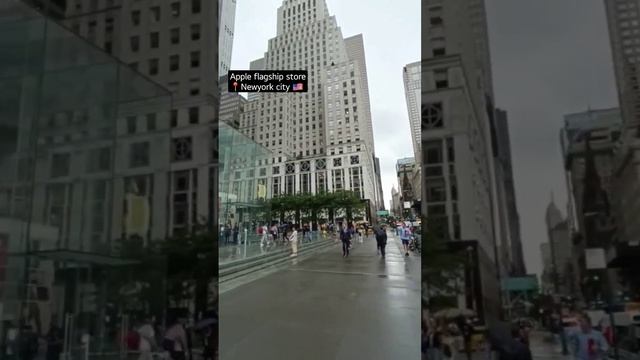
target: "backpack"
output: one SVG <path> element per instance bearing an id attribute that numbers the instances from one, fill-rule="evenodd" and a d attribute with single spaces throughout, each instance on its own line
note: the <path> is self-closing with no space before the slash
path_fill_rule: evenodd
<path id="1" fill-rule="evenodd" d="M 126 343 L 129 350 L 138 350 L 139 348 L 140 343 L 141 339 L 140 335 L 137 331 L 133 330 L 130 330 L 127 334 L 126 339 Z"/>

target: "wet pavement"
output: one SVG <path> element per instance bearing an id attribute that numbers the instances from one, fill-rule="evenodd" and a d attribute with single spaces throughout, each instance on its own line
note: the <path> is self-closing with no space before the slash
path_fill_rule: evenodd
<path id="1" fill-rule="evenodd" d="M 413 254 L 406 258 L 400 251 L 400 241 L 390 235 L 385 260 L 377 255 L 375 241 L 370 237 L 361 244 L 355 241 L 351 256 L 343 259 L 340 245 L 293 264 L 285 269 L 229 291 L 220 295 L 220 358 L 225 360 L 242 359 L 305 359 L 309 360 L 342 359 L 420 359 L 420 256 Z"/>

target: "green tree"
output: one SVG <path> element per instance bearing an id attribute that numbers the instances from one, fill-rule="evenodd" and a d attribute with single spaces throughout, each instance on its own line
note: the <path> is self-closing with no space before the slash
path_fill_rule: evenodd
<path id="1" fill-rule="evenodd" d="M 460 254 L 452 252 L 448 245 L 448 240 L 444 238 L 435 236 L 432 232 L 427 231 L 423 231 L 421 257 L 422 255 L 422 280 L 424 285 L 427 290 L 427 297 L 431 297 L 435 290 L 441 291 L 447 293 L 454 293 L 458 290 L 452 285 L 456 279 L 460 279 L 460 272 L 463 268 L 465 263 L 465 258 Z M 433 308 L 438 304 L 430 303 Z"/>

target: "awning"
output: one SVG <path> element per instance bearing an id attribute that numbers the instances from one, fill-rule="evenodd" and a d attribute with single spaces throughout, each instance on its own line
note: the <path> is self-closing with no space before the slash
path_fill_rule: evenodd
<path id="1" fill-rule="evenodd" d="M 10 253 L 9 256 L 14 257 L 35 257 L 43 259 L 69 263 L 84 266 L 92 265 L 112 267 L 128 266 L 138 264 L 140 261 L 135 260 L 94 253 L 71 250 L 42 250 L 44 251 L 39 251 L 19 253 Z"/>

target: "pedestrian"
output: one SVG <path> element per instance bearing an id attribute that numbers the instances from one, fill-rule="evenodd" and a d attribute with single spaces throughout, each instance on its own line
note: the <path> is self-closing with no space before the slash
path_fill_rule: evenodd
<path id="1" fill-rule="evenodd" d="M 235 244 L 239 244 L 239 228 L 238 224 L 236 224 L 233 229 L 233 243 Z"/>
<path id="2" fill-rule="evenodd" d="M 145 316 L 137 330 L 139 337 L 138 351 L 140 352 L 139 360 L 153 360 L 153 353 L 157 348 L 156 339 L 156 335 L 155 330 L 153 325 L 153 321 L 150 316 Z"/>
<path id="3" fill-rule="evenodd" d="M 348 257 L 351 243 L 351 237 L 352 235 L 350 231 L 345 224 L 340 231 L 340 240 L 342 241 L 343 257 Z"/>
<path id="4" fill-rule="evenodd" d="M 572 333 L 569 338 L 569 342 L 576 360 L 602 360 L 607 359 L 607 354 L 609 347 L 607 341 L 602 333 L 592 328 L 591 320 L 589 316 L 585 314 L 579 314 L 579 320 L 580 330 Z"/>
<path id="5" fill-rule="evenodd" d="M 174 360 L 187 360 L 187 355 L 188 343 L 186 331 L 184 325 L 185 320 L 179 317 L 172 321 L 165 334 L 163 341 L 163 346 L 164 350 L 168 351 L 171 359 Z"/>
<path id="6" fill-rule="evenodd" d="M 288 239 L 291 245 L 291 255 L 289 255 L 293 257 L 297 256 L 298 248 L 298 238 L 297 225 L 292 225 L 289 230 L 289 234 Z"/>
<path id="7" fill-rule="evenodd" d="M 376 236 L 377 248 L 378 254 L 382 254 L 382 258 L 385 258 L 385 251 L 387 240 L 387 235 L 385 231 L 381 228 L 377 228 L 376 232 Z"/>
<path id="8" fill-rule="evenodd" d="M 231 224 L 227 224 L 226 228 L 224 230 L 225 241 L 225 245 L 228 245 L 231 241 L 231 237 L 232 233 Z"/>
<path id="9" fill-rule="evenodd" d="M 262 234 L 261 241 L 261 248 L 263 248 L 269 245 L 269 234 L 268 229 L 266 224 L 265 224 L 260 227 L 261 231 L 261 236 Z"/>
<path id="10" fill-rule="evenodd" d="M 409 245 L 411 238 L 411 232 L 409 228 L 410 227 L 404 226 L 401 231 L 401 235 L 400 236 L 404 250 L 405 250 L 405 256 L 409 256 Z"/>
<path id="11" fill-rule="evenodd" d="M 57 326 L 53 318 L 49 330 L 46 337 L 47 345 L 46 356 L 46 360 L 59 360 L 61 354 L 63 350 L 63 345 L 64 335 L 62 329 Z"/>

